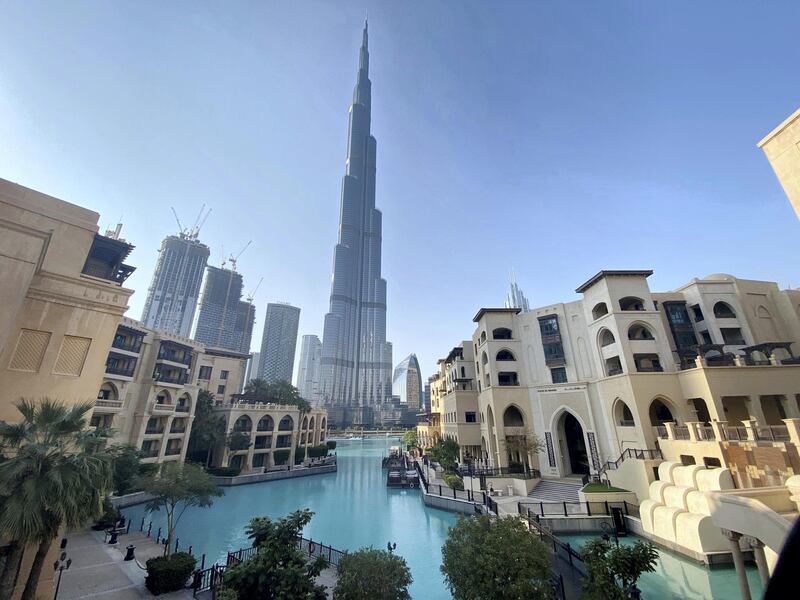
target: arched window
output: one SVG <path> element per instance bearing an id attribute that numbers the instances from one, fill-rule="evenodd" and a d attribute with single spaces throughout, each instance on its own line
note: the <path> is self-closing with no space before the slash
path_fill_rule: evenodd
<path id="1" fill-rule="evenodd" d="M 516 360 L 514 356 L 508 349 L 503 349 L 497 352 L 496 359 L 498 361 L 512 361 Z"/>
<path id="2" fill-rule="evenodd" d="M 326 418 L 323 418 L 321 422 L 321 430 L 324 431 L 326 430 Z"/>
<path id="3" fill-rule="evenodd" d="M 617 399 L 614 408 L 614 418 L 619 426 L 627 427 L 631 427 L 635 425 L 634 418 L 632 412 L 626 403 L 620 399 Z"/>
<path id="4" fill-rule="evenodd" d="M 603 316 L 608 314 L 609 311 L 605 302 L 601 302 L 596 304 L 592 310 L 592 316 L 594 320 L 596 320 Z"/>
<path id="5" fill-rule="evenodd" d="M 293 420 L 291 416 L 285 415 L 281 420 L 278 427 L 279 431 L 291 431 L 293 428 Z"/>
<path id="6" fill-rule="evenodd" d="M 499 328 L 493 329 L 492 336 L 494 340 L 505 340 L 512 339 L 512 332 L 509 328 Z"/>
<path id="7" fill-rule="evenodd" d="M 486 365 L 488 362 L 488 356 L 486 352 L 484 351 L 482 354 L 481 361 L 483 365 Z"/>
<path id="8" fill-rule="evenodd" d="M 462 379 L 466 377 L 465 371 L 465 367 L 463 366 L 460 367 L 460 371 L 461 377 Z"/>
<path id="9" fill-rule="evenodd" d="M 520 410 L 516 406 L 512 405 L 507 408 L 503 414 L 503 423 L 504 427 L 524 427 L 524 419 Z"/>
<path id="10" fill-rule="evenodd" d="M 302 422 L 301 429 L 301 430 L 305 430 L 308 429 L 308 418 L 306 417 L 304 417 Z"/>
<path id="11" fill-rule="evenodd" d="M 172 404 L 172 399 L 170 393 L 166 390 L 161 390 L 156 397 L 156 404 L 163 404 L 167 405 Z"/>
<path id="12" fill-rule="evenodd" d="M 179 399 L 176 407 L 176 411 L 181 412 L 190 412 L 191 402 L 191 398 L 188 393 L 182 395 Z"/>
<path id="13" fill-rule="evenodd" d="M 639 323 L 633 323 L 628 330 L 628 340 L 654 340 L 654 336 L 650 330 L 646 325 Z"/>
<path id="14" fill-rule="evenodd" d="M 660 398 L 656 398 L 652 402 L 649 409 L 649 415 L 652 426 L 660 425 L 666 422 L 675 422 L 675 419 L 669 407 Z"/>
<path id="15" fill-rule="evenodd" d="M 259 421 L 257 425 L 257 431 L 273 431 L 274 427 L 274 423 L 272 417 L 268 415 L 264 415 Z"/>
<path id="16" fill-rule="evenodd" d="M 309 428 L 310 430 L 314 430 L 315 426 L 315 418 L 312 416 L 309 422 Z"/>
<path id="17" fill-rule="evenodd" d="M 619 300 L 620 308 L 623 311 L 645 311 L 644 301 L 643 299 L 636 297 L 624 297 Z"/>
<path id="18" fill-rule="evenodd" d="M 482 331 L 480 337 L 480 342 L 481 344 L 485 342 L 486 340 L 486 332 L 484 331 Z"/>
<path id="19" fill-rule="evenodd" d="M 99 400 L 111 400 L 113 401 L 118 400 L 118 392 L 116 387 L 113 383 L 109 382 L 104 382 L 101 386 L 97 398 Z"/>
<path id="20" fill-rule="evenodd" d="M 613 333 L 609 330 L 604 328 L 600 333 L 599 338 L 600 343 L 601 347 L 604 347 L 612 344 L 616 341 Z"/>
<path id="21" fill-rule="evenodd" d="M 731 306 L 724 302 L 720 301 L 715 304 L 713 308 L 714 315 L 716 318 L 729 319 L 733 319 L 737 317 Z"/>
<path id="22" fill-rule="evenodd" d="M 252 428 L 252 421 L 247 415 L 243 415 L 238 418 L 234 424 L 233 430 L 236 432 L 250 432 Z"/>

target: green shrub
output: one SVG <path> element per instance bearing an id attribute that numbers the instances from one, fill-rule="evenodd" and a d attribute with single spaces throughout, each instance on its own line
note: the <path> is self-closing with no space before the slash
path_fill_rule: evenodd
<path id="1" fill-rule="evenodd" d="M 308 456 L 311 458 L 318 458 L 322 457 L 327 456 L 329 448 L 326 444 L 319 444 L 321 445 L 310 447 L 308 450 Z"/>
<path id="2" fill-rule="evenodd" d="M 449 473 L 445 473 L 443 476 L 443 479 L 448 486 L 453 489 L 460 490 L 464 490 L 463 480 L 457 475 Z"/>
<path id="3" fill-rule="evenodd" d="M 196 559 L 188 553 L 180 552 L 166 557 L 158 557 L 147 560 L 146 564 L 147 570 L 145 585 L 152 594 L 157 595 L 183 589 L 189 577 L 195 569 Z"/>
<path id="4" fill-rule="evenodd" d="M 283 465 L 287 463 L 290 454 L 290 450 L 286 449 L 279 450 L 274 450 L 274 461 L 276 465 Z"/>
<path id="5" fill-rule="evenodd" d="M 303 447 L 297 447 L 295 453 L 295 464 L 299 464 L 302 463 L 305 458 L 306 452 L 305 448 Z"/>
<path id="6" fill-rule="evenodd" d="M 93 528 L 96 530 L 101 530 L 116 526 L 121 516 L 120 511 L 114 506 L 109 497 L 106 497 L 103 502 L 103 515 L 98 520 L 96 524 Z"/>
<path id="7" fill-rule="evenodd" d="M 336 449 L 337 445 L 337 441 L 333 440 L 335 441 L 328 441 L 327 440 L 326 445 L 329 450 L 333 450 Z"/>
<path id="8" fill-rule="evenodd" d="M 233 477 L 238 476 L 241 472 L 241 468 L 233 467 L 211 467 L 206 470 L 210 475 L 226 477 Z"/>
<path id="9" fill-rule="evenodd" d="M 216 600 L 239 600 L 238 594 L 231 588 L 225 587 L 220 590 L 216 595 Z"/>

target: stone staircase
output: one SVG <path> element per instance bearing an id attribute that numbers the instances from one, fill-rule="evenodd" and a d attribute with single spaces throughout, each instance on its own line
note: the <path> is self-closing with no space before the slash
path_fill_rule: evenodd
<path id="1" fill-rule="evenodd" d="M 560 479 L 542 479 L 536 487 L 527 495 L 533 500 L 541 502 L 579 502 L 578 492 L 583 486 L 582 482 L 578 479 L 562 478 Z"/>

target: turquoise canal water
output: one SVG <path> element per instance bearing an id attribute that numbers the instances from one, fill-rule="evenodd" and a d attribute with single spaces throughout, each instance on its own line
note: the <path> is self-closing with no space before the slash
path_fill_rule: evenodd
<path id="1" fill-rule="evenodd" d="M 176 530 L 182 549 L 191 545 L 196 556 L 206 553 L 206 566 L 216 561 L 224 562 L 226 552 L 250 546 L 243 530 L 253 516 L 281 517 L 296 509 L 308 508 L 316 513 L 303 535 L 339 549 L 353 551 L 365 546 L 384 548 L 389 541 L 397 544 L 397 551 L 408 561 L 414 580 L 410 592 L 415 600 L 448 600 L 450 596 L 440 574 L 441 550 L 449 528 L 458 520 L 455 514 L 426 507 L 421 501 L 418 490 L 387 489 L 385 485 L 385 472 L 380 467 L 380 459 L 397 440 L 382 438 L 360 441 L 339 441 L 337 449 L 339 471 L 335 473 L 235 487 L 225 488 L 225 496 L 215 499 L 212 508 L 188 508 Z M 644 600 L 680 598 L 686 600 L 714 599 L 729 600 L 740 597 L 733 568 L 712 570 L 661 549 L 656 573 L 645 574 L 639 582 Z M 141 504 L 123 511 L 137 529 L 144 516 L 146 525 L 152 520 L 154 532 L 165 525 L 163 514 L 146 515 Z M 759 597 L 762 589 L 756 571 L 753 567 L 749 573 L 753 597 Z M 576 548 L 590 538 L 583 536 L 563 535 Z M 621 543 L 632 543 L 633 539 L 627 538 Z"/>
<path id="2" fill-rule="evenodd" d="M 658 547 L 659 559 L 655 572 L 643 574 L 637 584 L 642 592 L 642 598 L 648 600 L 653 599 L 712 600 L 734 600 L 741 597 L 734 569 L 730 567 L 707 569 L 702 565 L 664 549 Z M 762 587 L 756 566 L 748 566 L 748 579 L 753 598 L 760 598 L 762 594 Z M 558 536 L 576 548 L 592 538 L 585 535 L 562 534 Z M 620 538 L 620 544 L 631 545 L 639 538 L 631 536 Z"/>
<path id="3" fill-rule="evenodd" d="M 380 459 L 398 439 L 379 438 L 360 441 L 338 441 L 336 450 L 339 467 L 336 473 L 225 488 L 225 496 L 215 499 L 212 508 L 188 508 L 176 529 L 181 549 L 192 545 L 195 556 L 205 553 L 207 567 L 216 560 L 223 562 L 227 551 L 250 546 L 243 530 L 253 516 L 281 517 L 296 509 L 308 508 L 316 513 L 303 535 L 339 549 L 354 551 L 366 545 L 384 549 L 389 541 L 397 544 L 396 552 L 405 558 L 412 572 L 411 594 L 415 600 L 446 600 L 451 598 L 440 575 L 441 549 L 449 528 L 458 520 L 455 514 L 423 506 L 418 490 L 387 489 L 385 482 L 386 472 L 381 469 Z M 140 505 L 123 511 L 137 529 L 144 515 L 146 527 L 151 518 Z M 153 532 L 166 524 L 162 514 L 153 513 Z"/>

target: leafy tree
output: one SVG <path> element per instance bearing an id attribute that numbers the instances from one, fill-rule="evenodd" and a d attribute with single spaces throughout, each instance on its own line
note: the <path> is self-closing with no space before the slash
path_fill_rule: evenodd
<path id="1" fill-rule="evenodd" d="M 427 451 L 428 456 L 433 460 L 441 464 L 444 469 L 448 471 L 453 471 L 459 459 L 459 444 L 453 440 L 447 439 L 439 439 L 435 445 Z"/>
<path id="2" fill-rule="evenodd" d="M 252 396 L 255 400 L 260 402 L 284 404 L 296 406 L 300 409 L 301 413 L 306 413 L 311 410 L 311 406 L 309 402 L 300 396 L 299 391 L 289 382 L 280 380 L 272 382 L 268 382 L 264 379 L 256 378 L 249 381 L 246 385 L 244 391 L 245 395 Z"/>
<path id="3" fill-rule="evenodd" d="M 0 464 L 0 536 L 10 540 L 11 550 L 0 578 L 0 598 L 10 598 L 14 590 L 18 567 L 27 544 L 38 545 L 22 595 L 22 600 L 32 600 L 35 596 L 44 561 L 61 527 L 79 527 L 103 513 L 103 498 L 113 485 L 111 458 L 103 450 L 106 439 L 86 429 L 86 418 L 94 408 L 91 401 L 68 406 L 45 397 L 38 403 L 22 400 L 15 405 L 23 418 L 17 423 L 0 422 L 0 443 L 8 458 Z"/>
<path id="4" fill-rule="evenodd" d="M 551 599 L 553 595 L 550 571 L 550 552 L 539 539 L 530 533 L 520 520 L 512 518 L 494 519 L 488 515 L 472 517 L 461 517 L 456 525 L 450 530 L 442 551 L 443 561 L 441 569 L 454 600 L 484 600 L 488 598 L 503 600 Z"/>
<path id="5" fill-rule="evenodd" d="M 544 444 L 541 439 L 532 431 L 528 431 L 523 435 L 518 435 L 507 437 L 504 441 L 508 454 L 518 454 L 523 457 L 529 456 L 537 454 L 545 448 Z"/>
<path id="6" fill-rule="evenodd" d="M 226 438 L 226 426 L 223 417 L 213 415 L 212 410 L 214 406 L 214 395 L 206 390 L 201 390 L 198 395 L 195 410 L 195 414 L 187 450 L 187 455 L 199 461 L 203 460 L 207 468 L 210 464 L 212 449 Z"/>
<path id="7" fill-rule="evenodd" d="M 242 432 L 232 432 L 227 436 L 226 445 L 230 451 L 236 451 L 248 449 L 251 445 L 250 436 Z"/>
<path id="8" fill-rule="evenodd" d="M 410 429 L 405 432 L 403 436 L 403 441 L 406 446 L 415 447 L 418 445 L 418 438 L 416 429 Z"/>
<path id="9" fill-rule="evenodd" d="M 137 490 L 137 480 L 142 473 L 141 453 L 135 446 L 129 445 L 110 446 L 107 450 L 112 459 L 113 477 L 113 483 L 114 491 L 119 495 L 123 495 Z"/>
<path id="10" fill-rule="evenodd" d="M 164 510 L 167 518 L 167 531 L 165 549 L 165 555 L 170 555 L 175 528 L 186 509 L 191 506 L 208 507 L 213 504 L 213 497 L 223 496 L 223 492 L 214 482 L 212 478 L 199 466 L 189 463 L 184 464 L 175 462 L 170 462 L 163 465 L 160 475 L 154 475 L 144 479 L 141 483 L 142 490 L 154 496 L 146 505 L 148 512 Z"/>
<path id="11" fill-rule="evenodd" d="M 401 556 L 382 550 L 378 550 L 368 547 L 342 557 L 337 568 L 337 581 L 334 591 L 334 600 L 410 600 L 408 589 L 413 580 L 409 567 Z"/>
<path id="12" fill-rule="evenodd" d="M 259 517 L 252 519 L 246 531 L 257 551 L 253 557 L 225 571 L 225 587 L 234 591 L 238 598 L 257 598 L 261 600 L 286 600 L 291 599 L 314 600 L 326 600 L 326 592 L 324 586 L 317 585 L 314 580 L 328 564 L 324 557 L 319 556 L 314 560 L 308 560 L 304 552 L 298 548 L 297 539 L 303 529 L 311 520 L 313 513 L 307 509 L 290 513 L 287 517 L 274 521 L 268 517 Z"/>
<path id="13" fill-rule="evenodd" d="M 631 546 L 624 545 L 618 547 L 609 540 L 598 538 L 588 542 L 581 547 L 581 554 L 586 565 L 588 573 L 581 598 L 585 600 L 626 600 L 633 597 L 633 589 L 642 573 L 654 571 L 658 556 L 658 552 L 652 543 L 640 540 Z"/>

